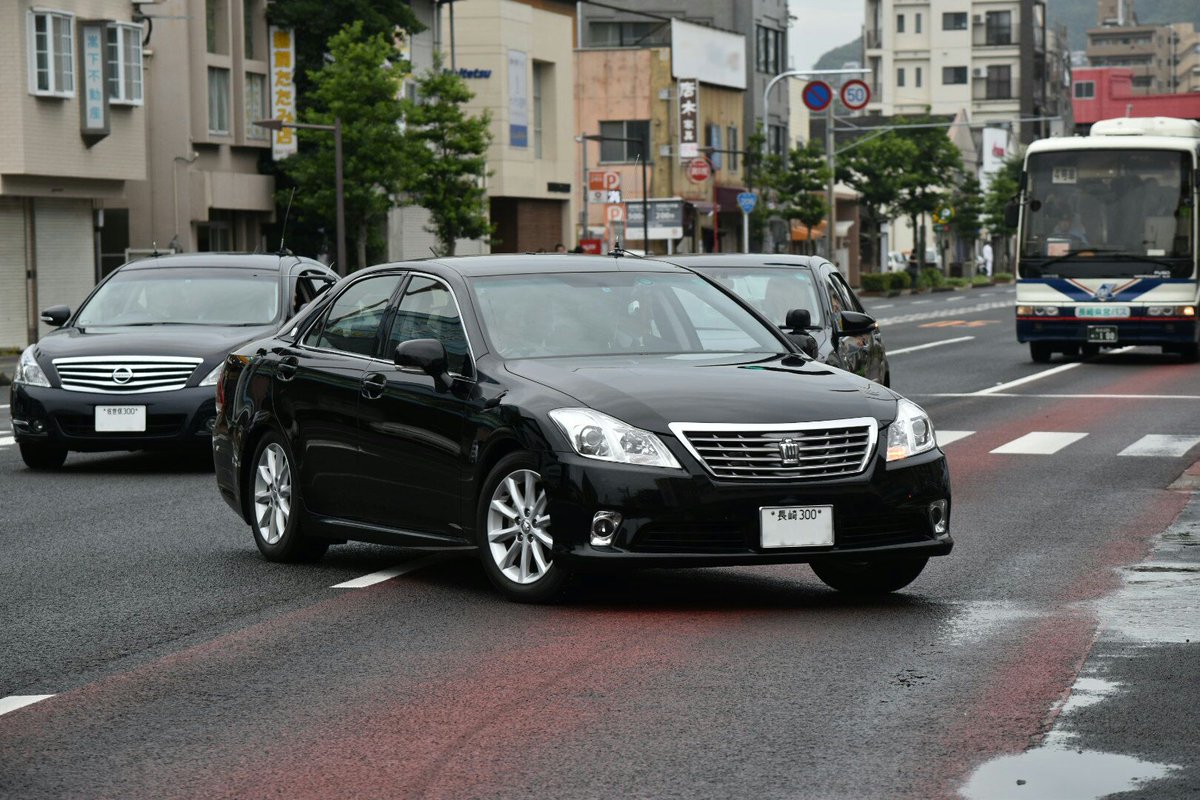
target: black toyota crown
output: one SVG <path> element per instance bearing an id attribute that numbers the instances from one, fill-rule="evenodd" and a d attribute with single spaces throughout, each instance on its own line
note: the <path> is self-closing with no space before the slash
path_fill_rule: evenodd
<path id="1" fill-rule="evenodd" d="M 287 331 L 231 353 L 218 378 L 214 451 L 218 489 L 251 530 L 261 554 L 276 562 L 320 557 L 331 543 L 352 539 L 416 548 L 476 550 L 492 583 L 514 600 L 541 601 L 557 596 L 573 572 L 587 568 L 809 563 L 826 584 L 850 592 L 892 592 L 914 580 L 931 557 L 951 552 L 948 467 L 924 410 L 882 385 L 813 361 L 747 303 L 689 270 L 653 260 L 549 254 L 456 258 L 384 265 L 348 276 Z"/>
<path id="2" fill-rule="evenodd" d="M 216 371 L 226 354 L 246 342 L 269 335 L 336 281 L 337 275 L 316 261 L 291 255 L 199 253 L 155 256 L 125 264 L 106 277 L 73 313 L 66 305 L 43 310 L 41 320 L 55 329 L 20 355 L 11 391 L 11 412 L 14 434 L 25 464 L 38 470 L 61 467 L 69 452 L 211 447 Z"/>

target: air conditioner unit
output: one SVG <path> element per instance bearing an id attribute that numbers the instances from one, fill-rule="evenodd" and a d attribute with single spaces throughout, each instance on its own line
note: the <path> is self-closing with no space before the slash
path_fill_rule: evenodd
<path id="1" fill-rule="evenodd" d="M 985 66 L 973 68 L 972 72 L 973 78 L 987 78 L 987 67 Z"/>
<path id="2" fill-rule="evenodd" d="M 985 20 L 983 14 L 974 14 L 973 17 L 973 23 L 976 25 L 980 25 L 984 24 Z"/>

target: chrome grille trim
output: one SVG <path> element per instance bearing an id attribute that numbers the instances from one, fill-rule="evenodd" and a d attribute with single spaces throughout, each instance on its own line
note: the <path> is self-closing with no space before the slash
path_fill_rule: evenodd
<path id="1" fill-rule="evenodd" d="M 779 480 L 822 480 L 848 477 L 864 472 L 875 449 L 879 435 L 879 423 L 873 417 L 797 423 L 769 424 L 670 423 L 669 427 L 684 446 L 714 477 L 738 480 L 760 479 Z M 790 438 L 797 444 L 797 464 L 784 466 L 778 442 Z"/>
<path id="2" fill-rule="evenodd" d="M 183 389 L 202 362 L 201 358 L 168 356 L 85 356 L 57 358 L 52 361 L 63 389 L 69 391 L 118 395 L 132 395 Z M 115 371 L 124 368 L 131 372 L 130 380 L 119 384 L 113 377 Z"/>

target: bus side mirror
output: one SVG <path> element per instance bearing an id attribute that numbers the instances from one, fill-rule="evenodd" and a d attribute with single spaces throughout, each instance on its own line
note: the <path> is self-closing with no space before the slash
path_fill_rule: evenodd
<path id="1" fill-rule="evenodd" d="M 1018 227 L 1020 215 L 1020 205 L 1014 200 L 1007 202 L 1004 208 L 1004 223 L 1007 228 L 1014 229 Z"/>

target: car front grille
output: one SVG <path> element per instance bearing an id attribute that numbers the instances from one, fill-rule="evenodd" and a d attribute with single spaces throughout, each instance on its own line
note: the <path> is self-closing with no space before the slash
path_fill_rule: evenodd
<path id="1" fill-rule="evenodd" d="M 878 437 L 877 422 L 871 418 L 851 419 L 781 425 L 737 425 L 686 423 L 673 423 L 669 426 L 687 448 L 715 477 L 742 480 L 762 479 L 808 481 L 832 479 L 856 475 L 865 469 Z"/>
<path id="2" fill-rule="evenodd" d="M 702 520 L 693 522 L 677 521 L 664 522 L 652 521 L 640 528 L 633 537 L 630 547 L 634 552 L 715 554 L 760 552 L 757 520 L 741 522 L 730 520 Z M 835 548 L 852 549 L 919 543 L 933 538 L 928 522 L 919 513 L 881 512 L 851 516 L 835 513 Z"/>
<path id="3" fill-rule="evenodd" d="M 69 391 L 124 395 L 181 390 L 203 360 L 192 357 L 151 356 L 88 356 L 57 358 L 53 362 L 63 389 Z"/>

